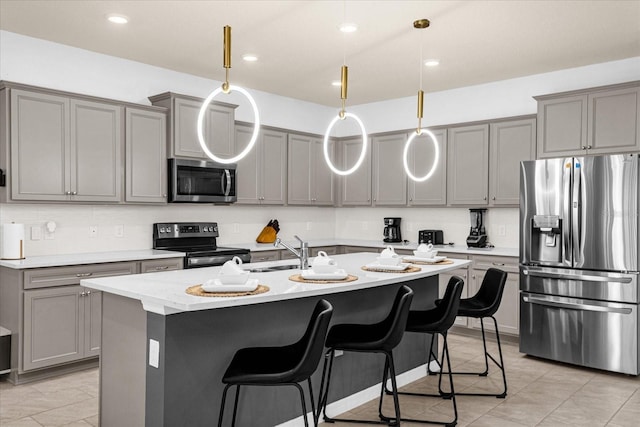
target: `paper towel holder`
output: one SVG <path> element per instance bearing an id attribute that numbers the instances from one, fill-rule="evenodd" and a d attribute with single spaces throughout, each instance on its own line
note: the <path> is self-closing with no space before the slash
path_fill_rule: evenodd
<path id="1" fill-rule="evenodd" d="M 6 185 L 6 176 L 3 170 L 1 168 L 0 171 L 0 187 L 5 187 Z"/>

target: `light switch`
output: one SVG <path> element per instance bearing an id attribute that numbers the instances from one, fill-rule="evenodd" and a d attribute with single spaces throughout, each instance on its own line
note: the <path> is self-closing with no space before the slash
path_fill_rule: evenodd
<path id="1" fill-rule="evenodd" d="M 159 343 L 157 340 L 151 339 L 149 341 L 149 365 L 153 367 L 158 368 L 159 366 Z"/>
<path id="2" fill-rule="evenodd" d="M 40 240 L 41 238 L 42 230 L 40 226 L 32 226 L 31 229 L 31 240 Z"/>

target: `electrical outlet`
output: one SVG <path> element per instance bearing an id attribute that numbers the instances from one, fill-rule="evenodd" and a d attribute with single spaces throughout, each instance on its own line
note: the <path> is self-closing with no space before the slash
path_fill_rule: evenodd
<path id="1" fill-rule="evenodd" d="M 89 229 L 88 234 L 90 238 L 94 238 L 97 237 L 98 233 L 98 226 L 89 226 Z"/>
<path id="2" fill-rule="evenodd" d="M 40 226 L 32 226 L 30 232 L 31 230 L 31 240 L 41 240 L 42 230 Z"/>
<path id="3" fill-rule="evenodd" d="M 124 236 L 124 226 L 122 225 L 116 225 L 115 228 L 115 233 L 114 233 L 116 237 L 120 238 Z"/>
<path id="4" fill-rule="evenodd" d="M 312 230 L 312 223 L 310 222 L 306 222 L 306 230 L 308 231 Z"/>
<path id="5" fill-rule="evenodd" d="M 498 228 L 498 235 L 501 236 L 505 236 L 506 234 L 506 229 L 505 225 L 499 225 Z"/>

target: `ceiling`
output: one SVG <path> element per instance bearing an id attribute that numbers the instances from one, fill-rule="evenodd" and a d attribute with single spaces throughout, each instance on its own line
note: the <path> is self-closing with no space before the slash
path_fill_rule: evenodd
<path id="1" fill-rule="evenodd" d="M 212 79 L 225 80 L 222 62 L 223 25 L 232 26 L 232 56 L 231 83 L 289 97 L 332 106 L 340 106 L 340 90 L 330 84 L 340 78 L 340 68 L 344 60 L 349 67 L 348 106 L 415 95 L 419 87 L 420 49 L 424 58 L 438 58 L 441 65 L 433 68 L 423 67 L 424 92 L 432 92 L 568 68 L 640 56 L 640 1 L 364 1 L 293 0 L 285 1 L 126 1 L 0 0 L 0 29 Z M 111 24 L 104 19 L 110 12 L 126 15 L 130 21 L 124 27 Z M 345 35 L 336 28 L 343 20 L 358 24 L 358 32 Z M 414 30 L 412 22 L 427 17 L 432 25 L 424 30 Z M 247 63 L 240 59 L 245 52 L 259 55 L 259 62 Z"/>

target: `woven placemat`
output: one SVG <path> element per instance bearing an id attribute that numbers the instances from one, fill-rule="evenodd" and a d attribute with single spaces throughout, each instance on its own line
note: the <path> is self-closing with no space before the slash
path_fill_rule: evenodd
<path id="1" fill-rule="evenodd" d="M 269 291 L 270 289 L 268 286 L 260 284 L 258 286 L 255 290 L 251 291 L 239 292 L 205 292 L 202 288 L 202 284 L 192 286 L 188 287 L 185 292 L 190 295 L 206 297 L 228 297 L 247 296 L 261 294 Z"/>
<path id="2" fill-rule="evenodd" d="M 303 278 L 301 274 L 294 274 L 289 277 L 289 280 L 302 283 L 323 284 L 339 283 L 343 283 L 350 282 L 358 280 L 357 276 L 349 274 L 345 279 L 333 279 L 329 280 L 311 279 L 307 279 Z"/>
<path id="3" fill-rule="evenodd" d="M 392 270 L 381 268 L 371 268 L 366 266 L 362 266 L 361 269 L 365 271 L 375 272 L 394 273 L 410 273 L 422 271 L 420 267 L 413 266 L 410 266 L 404 270 Z"/>
<path id="4" fill-rule="evenodd" d="M 417 261 L 405 259 L 401 261 L 405 262 L 418 265 L 445 265 L 452 264 L 455 263 L 451 260 L 446 259 L 438 262 L 422 261 Z"/>

